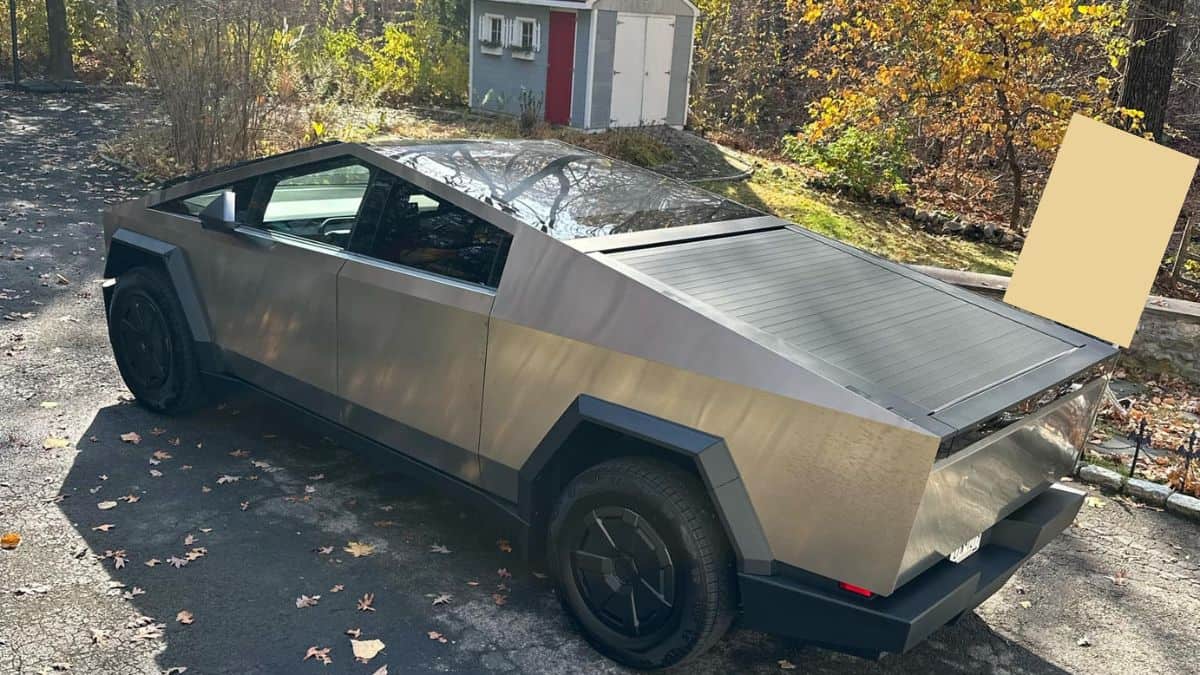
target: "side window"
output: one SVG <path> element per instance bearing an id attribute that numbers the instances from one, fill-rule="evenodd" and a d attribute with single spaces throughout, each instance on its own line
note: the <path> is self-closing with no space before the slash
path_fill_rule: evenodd
<path id="1" fill-rule="evenodd" d="M 176 199 L 159 205 L 154 208 L 176 214 L 192 216 L 196 216 L 225 190 L 232 190 L 236 196 L 236 221 L 240 224 L 247 224 L 249 209 L 257 181 L 257 176 L 219 189 Z"/>
<path id="2" fill-rule="evenodd" d="M 365 253 L 374 258 L 493 288 L 498 286 L 511 242 L 511 235 L 462 209 L 399 180 L 391 193 L 381 215 L 376 233 Z"/>
<path id="3" fill-rule="evenodd" d="M 262 228 L 341 247 L 347 245 L 371 178 L 371 169 L 362 163 L 340 159 L 265 176 L 257 191 L 264 203 L 260 224 Z"/>

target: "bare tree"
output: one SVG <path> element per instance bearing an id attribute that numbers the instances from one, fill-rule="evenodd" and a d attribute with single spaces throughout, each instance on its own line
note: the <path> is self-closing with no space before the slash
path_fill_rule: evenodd
<path id="1" fill-rule="evenodd" d="M 1141 111 L 1145 115 L 1140 121 L 1140 130 L 1152 133 L 1155 139 L 1161 141 L 1176 61 L 1179 24 L 1181 18 L 1182 0 L 1138 0 L 1131 13 L 1130 37 L 1131 45 L 1118 102 L 1121 107 Z"/>
<path id="2" fill-rule="evenodd" d="M 49 79 L 53 81 L 64 81 L 76 79 L 73 65 L 71 47 L 71 39 L 67 19 L 65 0 L 45 0 L 46 8 L 48 32 L 48 71 Z"/>

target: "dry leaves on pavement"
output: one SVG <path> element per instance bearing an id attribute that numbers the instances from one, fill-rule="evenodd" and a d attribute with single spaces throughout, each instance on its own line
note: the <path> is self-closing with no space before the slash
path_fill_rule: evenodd
<path id="1" fill-rule="evenodd" d="M 177 622 L 184 625 L 191 625 L 194 621 L 194 617 L 192 613 L 186 610 L 182 610 L 177 613 L 176 618 Z"/>
<path id="2" fill-rule="evenodd" d="M 128 432 L 120 435 L 120 439 L 121 441 L 133 444 L 139 444 L 141 441 L 141 436 L 136 432 Z"/>
<path id="3" fill-rule="evenodd" d="M 368 544 L 351 540 L 343 550 L 348 553 L 357 558 L 371 555 L 374 551 L 375 546 Z"/>
<path id="4" fill-rule="evenodd" d="M 374 593 L 365 593 L 362 598 L 357 601 L 357 605 L 358 611 L 364 611 L 362 612 L 370 611 L 374 613 L 375 609 L 372 605 L 374 598 Z"/>
<path id="5" fill-rule="evenodd" d="M 353 653 L 356 660 L 362 663 L 366 663 L 377 655 L 381 651 L 385 648 L 385 644 L 380 640 L 376 639 L 368 640 L 361 640 L 351 639 L 351 644 Z"/>
<path id="6" fill-rule="evenodd" d="M 311 596 L 303 595 L 296 599 L 295 604 L 297 608 L 302 608 L 311 607 L 317 605 L 321 597 L 320 595 Z"/>
<path id="7" fill-rule="evenodd" d="M 21 535 L 16 532 L 7 532 L 0 536 L 0 549 L 9 550 L 13 550 L 17 548 L 21 541 Z"/>
<path id="8" fill-rule="evenodd" d="M 319 648 L 316 646 L 310 646 L 307 651 L 303 660 L 306 661 L 312 658 L 317 660 L 326 665 L 332 663 L 331 657 L 329 656 L 331 649 L 330 647 Z"/>

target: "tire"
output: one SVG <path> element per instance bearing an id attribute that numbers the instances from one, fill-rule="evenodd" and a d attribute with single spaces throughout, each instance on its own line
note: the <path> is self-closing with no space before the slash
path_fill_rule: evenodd
<path id="1" fill-rule="evenodd" d="M 118 367 L 124 381 L 140 405 L 158 413 L 177 414 L 197 407 L 205 398 L 196 359 L 194 343 L 181 306 L 168 278 L 159 270 L 148 267 L 135 267 L 120 275 L 114 288 L 108 310 L 109 337 Z"/>
<path id="2" fill-rule="evenodd" d="M 706 651 L 724 635 L 733 619 L 736 608 L 734 556 L 706 492 L 696 477 L 670 464 L 643 458 L 623 458 L 598 464 L 574 478 L 561 495 L 551 517 L 548 535 L 548 568 L 553 574 L 559 599 L 588 641 L 600 652 L 623 665 L 641 669 L 656 669 L 677 665 Z"/>

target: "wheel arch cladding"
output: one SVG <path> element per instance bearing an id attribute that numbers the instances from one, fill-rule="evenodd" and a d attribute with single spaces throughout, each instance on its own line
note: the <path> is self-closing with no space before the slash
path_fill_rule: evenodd
<path id="1" fill-rule="evenodd" d="M 769 574 L 772 570 L 772 556 L 766 537 L 732 457 L 723 439 L 676 423 L 587 395 L 581 395 L 564 411 L 521 468 L 518 477 L 518 502 L 524 520 L 532 524 L 535 541 L 531 551 L 540 552 L 545 543 L 541 539 L 555 499 L 567 482 L 584 470 L 609 459 L 631 456 L 657 457 L 695 472 L 700 477 L 720 519 L 723 529 L 735 552 L 740 571 L 754 574 Z"/>
<path id="2" fill-rule="evenodd" d="M 184 252 L 176 246 L 142 234 L 119 228 L 113 235 L 105 263 L 104 278 L 116 278 L 134 267 L 147 266 L 156 267 L 166 274 L 183 311 L 185 320 L 201 355 L 202 367 L 207 370 L 216 370 L 208 319 Z M 105 288 L 105 302 L 106 312 L 111 300 L 112 290 L 110 286 Z"/>

